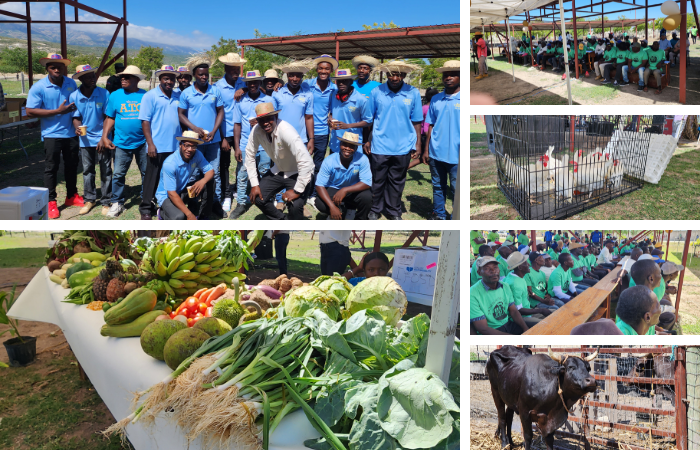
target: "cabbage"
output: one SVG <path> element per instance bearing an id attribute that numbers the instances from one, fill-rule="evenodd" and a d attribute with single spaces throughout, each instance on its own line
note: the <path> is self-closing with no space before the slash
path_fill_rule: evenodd
<path id="1" fill-rule="evenodd" d="M 315 309 L 323 310 L 333 321 L 337 321 L 340 315 L 340 302 L 336 296 L 327 294 L 322 290 L 314 286 L 301 286 L 287 293 L 283 304 L 286 315 L 294 317 L 302 317 L 309 311 Z"/>
<path id="2" fill-rule="evenodd" d="M 394 281 L 391 277 L 373 277 L 365 280 L 356 285 L 350 292 L 346 301 L 346 309 L 352 314 L 365 309 L 371 309 L 378 312 L 384 319 L 387 324 L 396 326 L 401 317 L 405 314 L 407 305 L 407 299 L 405 293 L 399 284 Z"/>
<path id="3" fill-rule="evenodd" d="M 344 277 L 336 273 L 334 276 L 322 276 L 313 281 L 310 285 L 317 287 L 328 294 L 331 294 L 338 298 L 341 304 L 344 304 L 350 291 L 352 290 L 353 286 L 348 283 Z"/>

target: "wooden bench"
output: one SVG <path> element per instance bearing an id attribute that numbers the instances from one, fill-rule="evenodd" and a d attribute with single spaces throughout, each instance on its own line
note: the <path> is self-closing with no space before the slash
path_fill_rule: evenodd
<path id="1" fill-rule="evenodd" d="M 667 88 L 670 84 L 670 62 L 664 64 L 664 72 L 661 77 L 662 89 Z M 638 84 L 639 80 L 639 76 L 638 71 L 628 72 L 629 82 L 631 83 Z M 653 74 L 650 74 L 648 81 L 648 88 L 658 88 L 656 83 L 656 79 Z M 616 72 L 616 68 L 610 69 L 610 75 L 612 81 L 615 76 Z"/>
<path id="2" fill-rule="evenodd" d="M 524 333 L 524 335 L 569 335 L 574 327 L 590 321 L 594 321 L 603 318 L 611 318 L 611 295 L 619 284 L 616 280 L 622 268 L 618 266 L 595 285 L 589 288 Z"/>

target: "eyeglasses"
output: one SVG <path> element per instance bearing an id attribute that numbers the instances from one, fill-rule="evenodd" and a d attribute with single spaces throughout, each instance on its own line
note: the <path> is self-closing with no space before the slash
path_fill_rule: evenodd
<path id="1" fill-rule="evenodd" d="M 195 149 L 197 148 L 197 144 L 189 142 L 181 142 L 181 146 L 186 149 Z"/>

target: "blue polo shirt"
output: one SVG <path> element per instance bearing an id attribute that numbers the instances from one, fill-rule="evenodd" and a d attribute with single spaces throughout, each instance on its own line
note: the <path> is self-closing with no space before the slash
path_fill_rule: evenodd
<path id="1" fill-rule="evenodd" d="M 234 125 L 233 116 L 235 104 L 234 95 L 237 90 L 245 88 L 247 86 L 242 76 L 238 78 L 234 86 L 231 86 L 224 77 L 214 84 L 220 90 L 224 105 L 224 120 L 221 126 L 224 137 L 232 137 L 234 134 Z"/>
<path id="2" fill-rule="evenodd" d="M 92 94 L 89 98 L 84 95 L 78 87 L 70 96 L 69 103 L 74 103 L 77 109 L 73 112 L 73 117 L 79 118 L 84 126 L 86 126 L 87 136 L 79 136 L 80 148 L 96 147 L 101 138 L 103 129 L 104 117 L 107 106 L 109 96 L 109 92 L 105 89 L 100 87 L 95 87 Z"/>
<path id="3" fill-rule="evenodd" d="M 272 103 L 272 97 L 266 95 L 261 91 L 257 99 L 251 99 L 247 93 L 237 102 L 235 102 L 232 118 L 233 123 L 241 123 L 241 133 L 239 145 L 240 152 L 245 152 L 251 129 L 249 120 L 256 117 L 255 109 L 258 104 L 265 103 Z M 259 151 L 264 151 L 260 145 L 259 147 Z"/>
<path id="4" fill-rule="evenodd" d="M 58 108 L 65 100 L 68 105 L 70 96 L 77 88 L 77 85 L 73 79 L 63 76 L 63 85 L 59 87 L 51 83 L 48 76 L 35 83 L 29 91 L 27 99 L 26 108 L 53 110 Z M 69 138 L 75 136 L 75 130 L 72 124 L 72 113 L 61 114 L 40 119 L 42 140 L 45 138 Z"/>
<path id="5" fill-rule="evenodd" d="M 302 84 L 306 84 L 312 93 L 313 97 L 314 135 L 324 136 L 329 134 L 328 117 L 330 106 L 330 102 L 337 92 L 337 85 L 329 80 L 329 84 L 323 92 L 317 83 L 317 76 L 308 80 L 303 81 Z"/>
<path id="6" fill-rule="evenodd" d="M 446 95 L 444 91 L 432 97 L 432 99 L 424 122 L 433 125 L 430 143 L 429 144 L 429 155 L 431 159 L 456 165 L 459 161 L 460 139 L 460 92 L 450 96 Z"/>
<path id="7" fill-rule="evenodd" d="M 166 158 L 161 169 L 160 179 L 156 193 L 156 199 L 161 206 L 168 197 L 168 191 L 174 191 L 179 194 L 185 189 L 189 181 L 190 177 L 196 168 L 200 169 L 203 174 L 213 169 L 200 151 L 196 151 L 189 163 L 185 163 L 181 156 L 179 149 Z"/>
<path id="8" fill-rule="evenodd" d="M 312 115 L 314 111 L 313 108 L 313 95 L 307 85 L 302 83 L 300 88 L 296 95 L 291 94 L 286 84 L 272 95 L 275 110 L 282 110 L 279 114 L 279 119 L 287 122 L 293 126 L 300 135 L 302 142 L 307 143 L 308 139 L 305 122 L 305 115 Z"/>
<path id="9" fill-rule="evenodd" d="M 139 120 L 150 122 L 152 139 L 156 147 L 158 153 L 165 153 L 174 152 L 179 150 L 179 145 L 176 137 L 181 135 L 182 131 L 178 115 L 178 107 L 181 94 L 173 91 L 170 98 L 165 95 L 158 85 L 155 88 L 147 92 L 143 97 L 139 114 Z"/>
<path id="10" fill-rule="evenodd" d="M 397 93 L 392 92 L 385 83 L 370 92 L 370 111 L 374 118 L 374 122 L 372 134 L 372 153 L 380 155 L 405 155 L 415 148 L 417 138 L 413 122 L 421 122 L 423 118 L 421 100 L 419 90 L 405 82 Z"/>
<path id="11" fill-rule="evenodd" d="M 369 160 L 362 151 L 356 151 L 350 164 L 347 169 L 341 163 L 339 153 L 334 153 L 325 158 L 317 176 L 315 185 L 327 188 L 333 188 L 338 189 L 353 185 L 360 181 L 370 186 L 372 185 L 372 175 Z"/>
<path id="12" fill-rule="evenodd" d="M 358 84 L 357 79 L 355 79 L 352 86 L 361 94 L 364 95 L 366 99 L 369 99 L 371 91 L 382 84 L 377 81 L 370 81 L 361 86 Z"/>
<path id="13" fill-rule="evenodd" d="M 224 105 L 223 97 L 220 90 L 215 85 L 208 84 L 207 91 L 203 94 L 195 89 L 195 85 L 193 84 L 180 94 L 179 108 L 186 110 L 189 121 L 193 124 L 212 133 L 215 124 L 217 113 L 216 108 Z M 221 137 L 218 129 L 213 137 L 212 141 L 206 144 L 213 144 L 221 141 Z"/>
<path id="14" fill-rule="evenodd" d="M 126 149 L 134 149 L 139 147 L 145 143 L 145 138 L 139 118 L 139 112 L 142 99 L 146 92 L 145 90 L 141 89 L 133 93 L 127 93 L 123 88 L 113 92 L 110 96 L 105 114 L 109 117 L 114 118 L 115 122 L 114 131 L 114 138 L 113 142 L 115 146 Z"/>
<path id="15" fill-rule="evenodd" d="M 337 99 L 337 92 L 333 96 L 331 100 L 331 112 L 333 119 L 346 123 L 356 123 L 364 120 L 370 124 L 373 118 L 368 106 L 368 102 L 364 95 L 354 89 L 345 103 Z M 330 148 L 332 152 L 338 152 L 340 149 L 340 142 L 336 137 L 341 137 L 348 131 L 359 135 L 359 143 L 362 144 L 363 140 L 363 128 L 352 128 L 348 129 L 336 130 L 331 131 Z"/>

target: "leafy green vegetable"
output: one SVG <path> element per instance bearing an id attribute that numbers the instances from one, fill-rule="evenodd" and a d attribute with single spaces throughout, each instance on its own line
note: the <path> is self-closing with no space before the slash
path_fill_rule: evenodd
<path id="1" fill-rule="evenodd" d="M 350 292 L 346 301 L 346 308 L 350 314 L 354 314 L 362 310 L 372 309 L 380 313 L 387 324 L 395 326 L 405 313 L 407 305 L 407 299 L 405 293 L 399 284 L 389 277 L 373 277 L 365 280 L 356 285 Z"/>
<path id="2" fill-rule="evenodd" d="M 340 306 L 338 299 L 334 296 L 329 295 L 318 288 L 310 285 L 300 287 L 287 294 L 283 303 L 286 314 L 293 317 L 303 317 L 307 312 L 314 309 L 318 309 L 326 313 L 331 320 L 336 321 L 340 314 L 339 310 Z"/>
<path id="3" fill-rule="evenodd" d="M 329 294 L 333 295 L 339 299 L 340 303 L 344 305 L 349 293 L 353 288 L 353 286 L 349 284 L 345 277 L 344 277 L 336 273 L 332 276 L 325 275 L 318 278 L 311 283 L 310 284 Z"/>
<path id="4" fill-rule="evenodd" d="M 354 423 L 350 433 L 350 437 L 349 450 L 364 450 L 368 449 L 377 450 L 395 450 L 401 448 L 393 438 L 382 428 L 381 423 L 376 412 L 374 410 L 363 413 L 359 421 Z"/>
<path id="5" fill-rule="evenodd" d="M 423 338 L 427 336 L 427 332 L 430 326 L 430 320 L 426 314 L 419 314 L 404 323 L 389 345 L 388 348 L 389 357 L 392 362 L 396 363 L 416 353 L 419 349 Z M 425 341 L 427 345 L 427 339 Z"/>
<path id="6" fill-rule="evenodd" d="M 343 416 L 345 411 L 345 396 L 348 389 L 363 384 L 358 380 L 350 380 L 334 386 L 329 391 L 326 387 L 320 392 L 317 398 L 314 410 L 325 423 L 330 427 L 335 426 Z"/>

